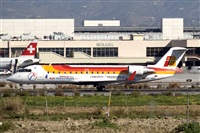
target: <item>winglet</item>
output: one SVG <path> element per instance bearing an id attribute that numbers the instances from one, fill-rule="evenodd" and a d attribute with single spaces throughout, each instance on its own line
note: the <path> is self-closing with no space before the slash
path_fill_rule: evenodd
<path id="1" fill-rule="evenodd" d="M 136 71 L 134 71 L 127 80 L 130 80 L 128 81 L 133 80 L 134 80 L 136 73 Z"/>
<path id="2" fill-rule="evenodd" d="M 33 57 L 33 59 L 35 55 L 37 50 L 37 42 L 31 42 L 26 48 L 25 50 L 24 48 L 24 52 L 23 50 L 21 57 L 26 56 L 27 57 L 28 56 L 29 57 Z"/>

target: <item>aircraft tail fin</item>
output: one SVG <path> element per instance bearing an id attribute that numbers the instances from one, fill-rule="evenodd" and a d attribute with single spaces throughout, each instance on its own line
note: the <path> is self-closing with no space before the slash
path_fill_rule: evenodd
<path id="1" fill-rule="evenodd" d="M 168 52 L 154 65 L 149 65 L 146 67 L 155 68 L 171 69 L 175 70 L 177 67 L 177 66 L 181 60 L 187 50 L 186 48 L 180 47 L 173 47 L 171 48 L 170 48 Z"/>
<path id="2" fill-rule="evenodd" d="M 26 50 L 25 48 L 20 57 L 25 57 L 34 58 L 37 51 L 37 42 L 31 42 L 26 48 Z"/>

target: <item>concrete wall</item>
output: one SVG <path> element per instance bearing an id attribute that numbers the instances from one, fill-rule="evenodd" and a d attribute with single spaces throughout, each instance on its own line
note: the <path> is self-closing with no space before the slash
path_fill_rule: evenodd
<path id="1" fill-rule="evenodd" d="M 76 48 L 89 47 L 93 48 L 100 47 L 118 47 L 119 51 L 119 56 L 122 57 L 132 57 L 134 56 L 139 57 L 146 56 L 146 47 L 165 47 L 170 44 L 171 44 L 172 41 L 170 40 L 150 41 L 140 40 L 136 40 L 134 41 L 38 41 L 38 48 L 68 48 L 72 47 L 70 48 L 78 47 Z M 8 48 L 8 43 L 9 45 L 9 46 L 14 48 L 21 47 L 25 47 L 31 42 L 29 41 L 0 41 L 0 44 L 1 48 Z M 184 43 L 185 46 L 188 47 L 200 47 L 200 40 L 175 40 L 177 41 L 173 41 L 173 46 L 179 46 Z M 186 46 L 185 44 L 186 42 Z"/>
<path id="2" fill-rule="evenodd" d="M 187 40 L 187 46 L 190 47 L 200 47 L 200 40 Z"/>
<path id="3" fill-rule="evenodd" d="M 120 26 L 120 20 L 84 20 L 84 26 Z"/>
<path id="4" fill-rule="evenodd" d="M 74 36 L 74 19 L 0 19 L 0 33 L 3 34 L 7 33 L 11 36 L 15 36 L 19 37 L 19 36 L 24 34 L 25 33 L 30 33 L 30 34 L 41 38 L 48 35 L 53 34 L 53 32 L 62 32 L 72 37 Z"/>
<path id="5" fill-rule="evenodd" d="M 126 58 L 146 58 L 146 48 L 149 47 L 170 47 L 174 46 L 187 47 L 200 47 L 200 40 L 172 40 L 174 41 L 169 40 L 151 41 L 137 40 L 133 40 L 135 41 L 38 41 L 38 49 L 41 48 L 63 48 L 65 54 L 65 48 L 80 48 L 91 47 L 91 53 L 93 53 L 93 48 L 98 48 L 96 47 L 102 48 L 113 47 L 117 47 L 118 49 L 118 59 L 116 56 L 115 59 L 117 59 L 122 60 Z M 0 44 L 1 48 L 9 48 L 7 47 L 14 48 L 24 48 L 31 42 L 29 41 L 0 41 Z M 49 58 L 50 57 L 47 53 L 47 55 L 42 54 L 43 58 L 45 55 L 48 58 L 49 62 L 56 59 L 58 63 L 64 61 L 62 60 L 57 60 L 58 59 L 53 57 Z M 101 56 L 101 62 L 105 61 L 105 62 L 112 58 L 114 60 L 112 57 L 106 57 L 102 58 Z M 88 57 L 87 56 L 86 62 L 92 62 L 91 58 L 93 59 L 97 59 L 97 57 L 92 57 L 88 59 Z M 75 56 L 78 58 L 83 58 L 83 56 L 77 55 Z M 73 61 L 73 58 L 69 59 Z"/>
<path id="6" fill-rule="evenodd" d="M 162 27 L 163 39 L 183 39 L 183 18 L 163 18 L 162 21 Z"/>

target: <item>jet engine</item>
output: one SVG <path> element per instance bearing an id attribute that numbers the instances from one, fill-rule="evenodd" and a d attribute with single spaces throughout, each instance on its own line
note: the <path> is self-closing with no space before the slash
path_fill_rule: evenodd
<path id="1" fill-rule="evenodd" d="M 142 75 L 146 73 L 152 73 L 155 71 L 152 69 L 148 69 L 147 67 L 143 66 L 128 66 L 128 72 L 132 74 L 132 73 L 136 71 L 136 75 Z"/>

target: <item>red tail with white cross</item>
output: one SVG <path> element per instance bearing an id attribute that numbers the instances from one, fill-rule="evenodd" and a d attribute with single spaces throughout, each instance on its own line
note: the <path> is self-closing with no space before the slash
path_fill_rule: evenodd
<path id="1" fill-rule="evenodd" d="M 33 59 L 35 55 L 37 50 L 37 42 L 31 42 L 22 53 L 23 54 L 19 57 L 33 57 Z"/>

